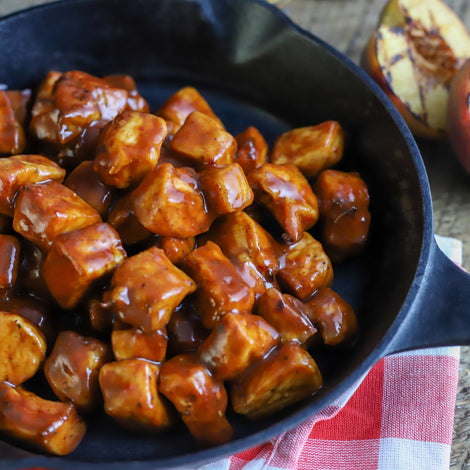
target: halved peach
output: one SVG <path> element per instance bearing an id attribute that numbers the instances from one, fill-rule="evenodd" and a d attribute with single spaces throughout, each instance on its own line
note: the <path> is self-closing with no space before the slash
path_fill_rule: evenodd
<path id="1" fill-rule="evenodd" d="M 415 136 L 426 137 L 444 137 L 446 133 L 446 112 L 450 82 L 466 59 L 470 57 L 470 35 L 458 16 L 441 0 L 390 0 L 385 7 L 380 18 L 378 27 L 364 50 L 361 64 L 386 93 L 402 115 Z"/>

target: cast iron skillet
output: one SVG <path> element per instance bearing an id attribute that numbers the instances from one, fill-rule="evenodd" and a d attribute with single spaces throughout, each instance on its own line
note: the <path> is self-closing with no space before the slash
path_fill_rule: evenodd
<path id="1" fill-rule="evenodd" d="M 315 355 L 325 378 L 325 386 L 317 396 L 269 419 L 251 422 L 228 413 L 235 428 L 235 440 L 218 448 L 200 449 L 183 427 L 157 437 L 141 436 L 121 430 L 103 414 L 91 420 L 86 438 L 74 453 L 64 458 L 45 456 L 2 443 L 0 468 L 22 468 L 36 466 L 65 469 L 149 469 L 201 464 L 261 443 L 291 428 L 326 406 L 356 382 L 380 357 L 397 351 L 428 346 L 470 344 L 470 277 L 450 262 L 437 247 L 433 235 L 431 198 L 426 173 L 416 145 L 405 124 L 384 95 L 365 74 L 346 58 L 321 41 L 298 28 L 277 10 L 257 0 L 70 0 L 46 5 L 9 16 L 0 21 L 0 82 L 12 88 L 35 87 L 49 70 L 81 69 L 93 74 L 129 73 L 136 79 L 140 90 L 154 110 L 173 92 L 187 84 L 196 86 L 222 119 L 229 131 L 236 134 L 251 124 L 258 127 L 271 144 L 277 134 L 292 127 L 310 125 L 329 119 L 340 120 L 347 132 L 347 151 L 340 168 L 359 171 L 368 184 L 371 196 L 372 227 L 368 250 L 354 261 L 336 268 L 333 288 L 353 304 L 359 315 L 362 333 L 353 350 L 347 353 Z"/>

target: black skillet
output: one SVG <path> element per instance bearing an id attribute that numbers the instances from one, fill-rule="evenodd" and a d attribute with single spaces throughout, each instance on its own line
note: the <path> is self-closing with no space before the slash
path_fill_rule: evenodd
<path id="1" fill-rule="evenodd" d="M 196 86 L 221 118 L 229 131 L 236 134 L 251 124 L 258 127 L 271 144 L 277 134 L 292 127 L 310 125 L 329 119 L 340 120 L 347 132 L 347 151 L 340 168 L 359 171 L 370 187 L 372 226 L 369 247 L 360 258 L 336 268 L 334 288 L 355 306 L 360 319 L 362 334 L 351 352 L 315 356 L 323 371 L 325 386 L 317 396 L 269 419 L 251 422 L 229 414 L 235 429 L 234 441 L 219 447 L 200 450 L 183 427 L 157 437 L 141 436 L 121 430 L 103 414 L 91 419 L 86 438 L 74 453 L 64 458 L 48 457 L 3 443 L 0 449 L 0 468 L 22 468 L 36 466 L 63 469 L 147 469 L 197 465 L 229 455 L 263 442 L 293 427 L 323 408 L 348 389 L 381 357 L 397 351 L 428 346 L 470 344 L 470 277 L 450 262 L 437 247 L 433 234 L 431 196 L 423 163 L 410 132 L 386 97 L 362 71 L 331 47 L 297 27 L 275 8 L 256 0 L 71 0 L 46 5 L 15 14 L 0 20 L 0 82 L 11 88 L 35 87 L 49 70 L 81 69 L 93 74 L 129 73 L 136 78 L 140 90 L 155 110 L 171 93 L 188 84 Z"/>

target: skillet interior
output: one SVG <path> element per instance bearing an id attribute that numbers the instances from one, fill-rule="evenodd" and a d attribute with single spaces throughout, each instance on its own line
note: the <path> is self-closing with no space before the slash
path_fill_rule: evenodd
<path id="1" fill-rule="evenodd" d="M 258 127 L 270 144 L 279 133 L 292 127 L 310 125 L 329 119 L 339 120 L 347 131 L 346 154 L 340 169 L 359 171 L 370 187 L 372 226 L 369 248 L 360 258 L 336 268 L 333 288 L 352 303 L 359 315 L 362 332 L 353 352 L 316 356 L 324 372 L 326 386 L 316 398 L 272 418 L 251 423 L 231 416 L 236 432 L 234 441 L 217 449 L 200 450 L 182 427 L 157 438 L 137 436 L 119 429 L 102 415 L 91 421 L 86 438 L 74 454 L 67 458 L 67 468 L 78 468 L 81 462 L 103 462 L 149 460 L 165 466 L 206 461 L 267 440 L 322 408 L 349 386 L 384 352 L 383 338 L 402 308 L 419 264 L 423 243 L 431 237 L 430 199 L 425 174 L 416 146 L 401 119 L 366 76 L 322 42 L 299 30 L 273 8 L 254 0 L 74 0 L 51 4 L 8 17 L 0 22 L 0 81 L 12 88 L 35 87 L 49 70 L 81 69 L 93 74 L 128 73 L 136 79 L 139 89 L 154 110 L 174 91 L 187 84 L 197 86 L 231 133 L 236 134 L 250 125 Z M 61 459 L 53 459 L 48 464 L 60 464 Z M 147 468 L 143 462 L 137 468 Z"/>

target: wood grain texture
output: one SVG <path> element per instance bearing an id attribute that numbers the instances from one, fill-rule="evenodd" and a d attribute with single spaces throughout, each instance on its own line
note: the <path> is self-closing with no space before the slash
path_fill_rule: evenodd
<path id="1" fill-rule="evenodd" d="M 386 2 L 385 0 L 290 0 L 281 0 L 288 5 L 284 11 L 301 27 L 329 43 L 358 63 L 363 48 L 376 26 L 379 14 Z M 465 174 L 453 154 L 448 142 L 444 140 L 439 142 L 433 141 L 417 141 L 428 172 L 433 198 L 435 232 L 441 235 L 454 237 L 463 241 L 463 266 L 470 271 L 470 176 Z M 451 469 L 465 469 L 470 467 L 470 348 L 464 346 L 461 350 L 461 359 L 459 385 L 458 391 L 451 462 Z M 33 5 L 47 3 L 47 0 L 0 0 L 0 16 Z M 470 29 L 470 0 L 447 0 L 448 5 L 457 13 L 466 25 Z"/>

